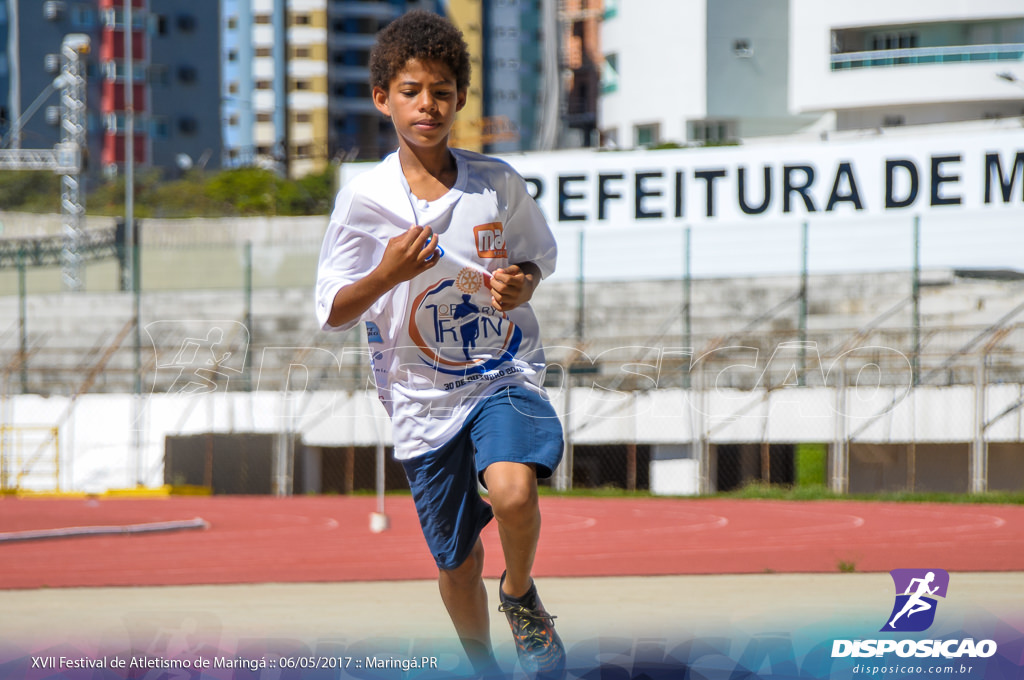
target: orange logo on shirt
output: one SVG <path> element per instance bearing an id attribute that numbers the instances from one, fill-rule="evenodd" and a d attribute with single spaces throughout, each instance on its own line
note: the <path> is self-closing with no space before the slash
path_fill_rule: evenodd
<path id="1" fill-rule="evenodd" d="M 505 246 L 505 241 L 503 233 L 503 226 L 501 222 L 495 222 L 476 226 L 473 228 L 477 251 L 480 258 L 507 258 L 507 250 Z"/>

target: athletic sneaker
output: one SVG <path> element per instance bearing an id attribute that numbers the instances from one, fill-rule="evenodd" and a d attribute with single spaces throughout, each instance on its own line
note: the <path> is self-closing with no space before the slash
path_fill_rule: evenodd
<path id="1" fill-rule="evenodd" d="M 554 617 L 545 610 L 541 602 L 534 583 L 524 596 L 515 599 L 507 596 L 499 586 L 500 601 L 499 611 L 505 613 L 508 620 L 515 640 L 518 657 L 523 670 L 530 676 L 551 680 L 564 677 L 566 658 L 564 648 L 553 624 Z M 504 573 L 501 578 L 502 586 L 505 578 Z"/>

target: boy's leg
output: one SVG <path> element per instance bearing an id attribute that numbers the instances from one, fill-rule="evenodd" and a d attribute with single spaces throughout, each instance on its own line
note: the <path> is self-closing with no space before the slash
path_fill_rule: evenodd
<path id="1" fill-rule="evenodd" d="M 485 469 L 484 474 L 504 553 L 506 569 L 500 584 L 500 611 L 505 613 L 513 633 L 520 664 L 529 677 L 546 680 L 555 680 L 564 676 L 566 658 L 563 645 L 553 626 L 553 618 L 542 605 L 531 575 L 541 525 L 535 469 L 533 465 L 513 462 L 494 462 Z"/>
<path id="2" fill-rule="evenodd" d="M 513 462 L 496 462 L 487 467 L 483 474 L 489 497 L 498 525 L 499 537 L 503 548 L 506 572 L 502 590 L 506 595 L 516 598 L 523 596 L 532 586 L 531 574 L 539 539 L 541 524 L 535 466 Z"/>
<path id="3" fill-rule="evenodd" d="M 489 670 L 495 665 L 489 633 L 489 618 L 487 604 L 487 595 L 482 576 L 484 553 L 482 541 L 478 539 L 469 557 L 460 566 L 449 570 L 443 569 L 439 570 L 439 588 L 441 596 L 469 660 L 477 672 L 484 672 Z"/>

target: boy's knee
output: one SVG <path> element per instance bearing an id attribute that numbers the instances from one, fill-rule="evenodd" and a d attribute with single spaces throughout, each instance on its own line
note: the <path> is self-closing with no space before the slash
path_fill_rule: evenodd
<path id="1" fill-rule="evenodd" d="M 484 560 L 484 551 L 483 544 L 479 539 L 471 552 L 460 565 L 452 569 L 441 569 L 440 574 L 441 579 L 455 586 L 473 586 L 482 579 Z"/>
<path id="2" fill-rule="evenodd" d="M 537 487 L 535 480 L 525 481 L 506 481 L 498 485 L 498 488 L 489 487 L 489 497 L 496 519 L 501 523 L 514 522 L 523 518 L 531 518 L 536 512 L 538 505 Z"/>

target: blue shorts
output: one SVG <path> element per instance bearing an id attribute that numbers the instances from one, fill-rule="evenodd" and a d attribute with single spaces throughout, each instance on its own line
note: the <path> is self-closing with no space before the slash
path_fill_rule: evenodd
<path id="1" fill-rule="evenodd" d="M 493 517 L 491 506 L 480 497 L 478 482 L 482 484 L 482 473 L 491 464 L 497 462 L 516 462 L 535 465 L 538 478 L 549 478 L 562 458 L 563 444 L 561 425 L 553 408 L 543 396 L 526 388 L 512 385 L 484 399 L 472 410 L 459 433 L 438 449 L 402 462 L 408 479 L 424 536 L 439 568 L 450 571 L 462 564 L 471 552 L 483 528 Z"/>

